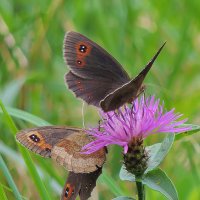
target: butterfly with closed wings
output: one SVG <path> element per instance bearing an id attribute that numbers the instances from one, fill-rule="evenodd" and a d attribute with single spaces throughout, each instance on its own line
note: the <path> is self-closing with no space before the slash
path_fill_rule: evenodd
<path id="1" fill-rule="evenodd" d="M 165 44 L 163 44 L 151 60 L 139 74 L 134 78 L 130 79 L 128 75 L 121 65 L 117 62 L 118 61 L 114 58 L 100 46 L 86 37 L 79 33 L 70 31 L 66 35 L 64 41 L 64 48 L 63 52 L 66 63 L 69 67 L 70 71 L 65 75 L 65 80 L 67 84 L 69 89 L 73 91 L 77 97 L 81 98 L 89 104 L 102 108 L 104 112 L 106 112 L 117 109 L 126 103 L 131 102 L 137 98 L 144 90 L 143 81 Z"/>

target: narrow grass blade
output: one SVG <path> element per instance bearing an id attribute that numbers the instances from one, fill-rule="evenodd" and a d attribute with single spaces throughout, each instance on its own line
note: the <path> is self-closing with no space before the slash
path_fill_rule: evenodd
<path id="1" fill-rule="evenodd" d="M 121 196 L 120 196 L 118 197 L 117 197 L 111 200 L 136 200 L 131 197 Z"/>
<path id="2" fill-rule="evenodd" d="M 39 126 L 44 126 L 51 125 L 51 124 L 44 120 L 36 116 L 24 111 L 14 108 L 9 107 L 5 107 L 6 110 L 11 116 L 16 117 L 19 119 L 21 119 L 36 125 Z M 3 108 L 2 111 L 0 109 L 0 113 L 3 113 Z"/>
<path id="3" fill-rule="evenodd" d="M 0 168 L 4 175 L 10 187 L 12 188 L 14 195 L 17 200 L 22 200 L 21 196 L 17 188 L 17 186 L 16 186 L 10 173 L 1 155 L 0 156 Z M 0 186 L 1 189 L 0 193 L 3 192 L 5 194 L 3 190 L 3 188 L 1 188 L 3 186 Z M 3 197 L 1 196 L 0 196 L 1 198 Z"/>
<path id="4" fill-rule="evenodd" d="M 40 195 L 43 200 L 50 200 L 49 194 L 48 194 L 44 185 L 39 175 L 31 158 L 29 153 L 26 149 L 19 145 L 19 149 L 21 153 L 26 164 L 30 174 Z M 11 117 L 8 113 L 6 109 L 0 99 L 0 107 L 1 107 L 6 119 L 8 123 L 8 125 L 11 129 L 14 136 L 18 130 L 17 129 Z"/>

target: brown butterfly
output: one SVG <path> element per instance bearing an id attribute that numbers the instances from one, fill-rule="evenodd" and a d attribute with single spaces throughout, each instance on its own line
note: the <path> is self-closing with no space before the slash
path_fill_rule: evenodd
<path id="1" fill-rule="evenodd" d="M 93 140 L 93 138 L 87 134 L 86 134 L 84 130 L 76 128 L 71 128 L 63 126 L 46 126 L 30 129 L 26 129 L 21 131 L 16 135 L 16 139 L 23 145 L 30 150 L 46 158 L 51 158 L 61 165 L 65 167 L 69 171 L 69 175 L 65 184 L 61 198 L 63 200 L 75 200 L 78 194 L 81 200 L 85 200 L 89 198 L 94 187 L 95 187 L 97 178 L 98 178 L 102 171 L 102 167 L 106 159 L 106 149 L 104 148 L 91 154 L 85 154 L 81 153 L 81 148 Z"/>
<path id="2" fill-rule="evenodd" d="M 121 65 L 107 52 L 97 44 L 79 33 L 73 32 L 68 32 L 65 37 L 64 42 L 64 58 L 66 62 L 70 69 L 69 73 L 65 75 L 65 80 L 70 90 L 74 92 L 76 96 L 82 99 L 88 103 L 95 106 L 100 107 L 106 112 L 117 109 L 127 102 L 130 102 L 137 98 L 144 90 L 143 81 L 163 47 L 165 46 L 165 42 L 157 52 L 152 59 L 138 75 L 134 78 L 130 79 L 128 75 Z"/>

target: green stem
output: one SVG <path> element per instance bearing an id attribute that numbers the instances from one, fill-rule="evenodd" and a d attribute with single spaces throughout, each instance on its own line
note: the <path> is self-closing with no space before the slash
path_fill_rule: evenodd
<path id="1" fill-rule="evenodd" d="M 145 200 L 145 191 L 144 186 L 141 181 L 136 181 L 137 190 L 138 194 L 138 200 Z"/>

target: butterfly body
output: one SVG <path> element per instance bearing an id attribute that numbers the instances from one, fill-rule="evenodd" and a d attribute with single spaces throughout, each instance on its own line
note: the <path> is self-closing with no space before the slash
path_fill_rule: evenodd
<path id="1" fill-rule="evenodd" d="M 123 68 L 115 58 L 114 58 L 100 46 L 86 37 L 78 33 L 74 32 L 68 32 L 65 37 L 64 42 L 64 58 L 70 70 L 65 76 L 65 80 L 67 84 L 69 89 L 73 91 L 76 96 L 82 99 L 88 103 L 95 106 L 100 107 L 106 112 L 117 109 L 126 103 L 137 98 L 144 88 L 143 83 L 144 79 L 152 66 L 155 60 L 161 51 L 164 45 L 160 48 L 151 60 L 139 74 L 135 78 L 131 79 Z"/>

